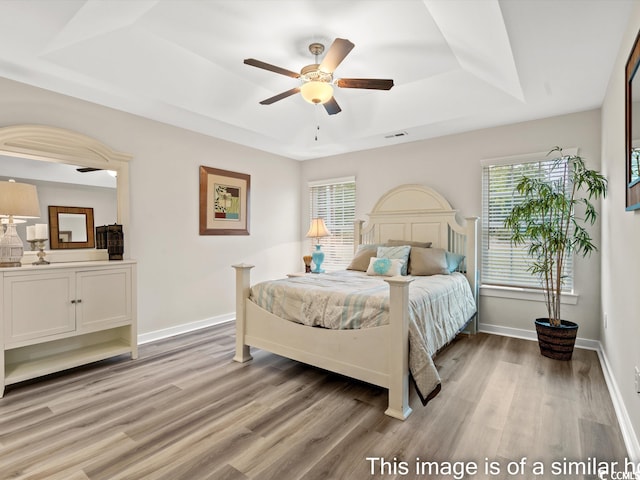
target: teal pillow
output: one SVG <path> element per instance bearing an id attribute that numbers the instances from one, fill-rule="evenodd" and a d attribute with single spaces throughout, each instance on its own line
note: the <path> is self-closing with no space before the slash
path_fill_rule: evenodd
<path id="1" fill-rule="evenodd" d="M 457 271 L 465 256 L 463 255 L 447 251 L 446 254 L 447 267 L 448 267 L 450 273 Z"/>
<path id="2" fill-rule="evenodd" d="M 402 260 L 401 275 L 408 275 L 408 263 L 411 247 L 406 245 L 404 246 L 379 246 L 377 250 L 377 258 L 382 258 L 397 259 Z"/>

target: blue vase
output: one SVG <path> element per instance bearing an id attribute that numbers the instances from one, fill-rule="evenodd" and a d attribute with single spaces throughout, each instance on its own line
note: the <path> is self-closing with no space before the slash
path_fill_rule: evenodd
<path id="1" fill-rule="evenodd" d="M 316 250 L 312 254 L 312 260 L 314 264 L 314 269 L 312 269 L 312 273 L 324 273 L 324 269 L 321 269 L 321 265 L 324 260 L 325 254 L 321 250 L 321 245 L 316 243 Z"/>

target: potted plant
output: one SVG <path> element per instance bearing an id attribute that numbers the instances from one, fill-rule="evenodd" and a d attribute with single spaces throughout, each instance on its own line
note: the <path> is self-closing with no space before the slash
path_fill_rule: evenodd
<path id="1" fill-rule="evenodd" d="M 531 259 L 527 270 L 539 277 L 544 294 L 548 317 L 535 320 L 541 355 L 560 360 L 570 360 L 573 351 L 578 325 L 561 319 L 561 292 L 565 277 L 563 272 L 567 255 L 571 253 L 585 257 L 597 249 L 585 225 L 594 225 L 598 214 L 591 201 L 606 196 L 607 180 L 601 173 L 586 168 L 583 158 L 577 155 L 564 155 L 561 147 L 555 147 L 548 154 L 558 153 L 553 161 L 549 177 L 543 179 L 523 176 L 515 187 L 522 200 L 512 208 L 504 222 L 513 244 L 529 244 L 528 253 Z"/>

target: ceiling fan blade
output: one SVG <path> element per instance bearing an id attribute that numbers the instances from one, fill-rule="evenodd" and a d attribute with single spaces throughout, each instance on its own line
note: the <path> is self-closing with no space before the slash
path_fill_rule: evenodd
<path id="1" fill-rule="evenodd" d="M 322 72 L 333 73 L 338 66 L 355 46 L 353 43 L 346 39 L 336 38 L 327 52 L 319 68 Z"/>
<path id="2" fill-rule="evenodd" d="M 90 172 L 103 170 L 99 168 L 89 167 L 80 167 L 82 168 L 77 168 L 76 170 L 81 173 L 85 173 Z"/>
<path id="3" fill-rule="evenodd" d="M 329 100 L 323 104 L 326 110 L 329 115 L 333 115 L 338 113 L 341 112 L 341 109 L 334 97 L 332 96 L 330 100 Z"/>
<path id="4" fill-rule="evenodd" d="M 295 72 L 260 61 L 252 58 L 244 59 L 244 64 L 252 66 L 270 71 L 287 76 L 294 78 L 299 78 L 300 74 Z"/>
<path id="5" fill-rule="evenodd" d="M 269 105 L 283 99 L 300 92 L 300 89 L 301 88 L 297 87 L 281 93 L 277 95 L 264 100 L 260 102 L 259 103 L 263 105 Z"/>
<path id="6" fill-rule="evenodd" d="M 394 85 L 393 79 L 369 79 L 347 78 L 342 78 L 338 79 L 334 82 L 338 87 L 345 88 L 370 89 L 385 90 L 390 90 Z"/>

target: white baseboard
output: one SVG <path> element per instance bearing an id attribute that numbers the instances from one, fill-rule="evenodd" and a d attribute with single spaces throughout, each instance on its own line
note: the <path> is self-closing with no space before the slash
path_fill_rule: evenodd
<path id="1" fill-rule="evenodd" d="M 600 341 L 581 338 L 576 338 L 576 347 L 593 350 L 597 352 L 600 363 L 621 431 L 627 452 L 629 460 L 637 464 L 640 463 L 640 444 L 637 436 L 632 424 L 615 379 L 612 373 L 604 350 Z M 478 331 L 494 334 L 507 336 L 529 340 L 537 341 L 537 336 L 535 331 L 480 323 Z"/>
<path id="2" fill-rule="evenodd" d="M 495 325 L 480 323 L 479 326 L 479 331 L 482 332 L 518 338 L 535 341 L 537 341 L 537 335 L 535 331 Z M 575 345 L 576 347 L 586 349 L 599 351 L 601 349 L 601 345 L 599 341 L 577 337 Z"/>
<path id="3" fill-rule="evenodd" d="M 222 315 L 172 327 L 138 335 L 138 344 L 143 344 L 177 335 L 187 333 L 196 330 L 223 323 L 230 322 L 235 320 L 235 313 Z"/>
<path id="4" fill-rule="evenodd" d="M 611 398 L 628 454 L 630 460 L 637 464 L 640 462 L 640 444 L 637 436 L 632 424 L 625 405 L 623 401 L 616 381 L 612 374 L 607 357 L 599 341 L 600 347 L 598 350 L 598 354 L 605 379 Z"/>

